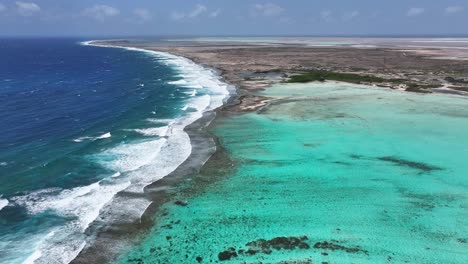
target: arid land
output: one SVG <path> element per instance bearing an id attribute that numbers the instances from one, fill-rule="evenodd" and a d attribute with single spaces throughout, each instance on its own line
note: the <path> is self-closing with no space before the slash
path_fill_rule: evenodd
<path id="1" fill-rule="evenodd" d="M 186 44 L 168 45 L 134 44 L 126 40 L 99 41 L 94 44 L 135 47 L 157 51 L 167 52 L 188 58 L 199 64 L 218 70 L 224 79 L 238 88 L 239 103 L 234 111 L 246 111 L 253 110 L 265 104 L 269 98 L 255 96 L 252 92 L 259 89 L 263 89 L 275 83 L 284 82 L 333 81 L 341 81 L 357 83 L 423 93 L 437 92 L 444 93 L 468 94 L 468 49 L 462 48 L 429 46 L 392 46 L 388 45 L 363 47 L 347 46 L 321 47 L 302 45 L 279 45 L 265 44 L 190 42 Z"/>

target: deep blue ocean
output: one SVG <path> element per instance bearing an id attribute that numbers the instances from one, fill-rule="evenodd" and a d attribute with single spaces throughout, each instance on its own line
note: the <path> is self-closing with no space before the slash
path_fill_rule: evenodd
<path id="1" fill-rule="evenodd" d="M 190 153 L 190 141 L 182 128 L 200 117 L 203 112 L 218 107 L 227 94 L 226 89 L 213 72 L 196 65 L 187 60 L 168 55 L 119 48 L 99 47 L 84 45 L 78 39 L 0 39 L 0 263 L 48 263 L 52 258 L 63 264 L 69 262 L 86 244 L 86 229 L 103 211 L 110 212 L 115 194 L 122 190 L 138 193 L 146 185 L 164 176 L 178 166 Z M 138 202 L 142 212 L 146 203 Z"/>

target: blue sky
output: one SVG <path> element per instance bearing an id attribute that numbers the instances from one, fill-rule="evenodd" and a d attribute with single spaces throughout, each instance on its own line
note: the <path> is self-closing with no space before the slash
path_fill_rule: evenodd
<path id="1" fill-rule="evenodd" d="M 468 0 L 330 0 L 326 1 L 310 0 L 273 0 L 269 1 L 251 0 L 207 0 L 203 1 L 191 0 L 112 0 L 24 0 L 20 1 L 10 0 L 0 0 L 0 35 L 7 36 L 17 35 L 26 36 L 97 36 L 128 35 L 376 35 L 397 35 L 468 34 Z"/>

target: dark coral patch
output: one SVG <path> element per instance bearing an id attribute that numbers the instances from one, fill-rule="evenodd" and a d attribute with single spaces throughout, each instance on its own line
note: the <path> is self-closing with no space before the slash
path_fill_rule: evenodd
<path id="1" fill-rule="evenodd" d="M 335 242 L 330 242 L 324 241 L 322 242 L 318 242 L 314 244 L 314 248 L 319 249 L 326 249 L 334 251 L 337 250 L 344 251 L 350 253 L 359 253 L 359 252 L 363 253 L 368 254 L 368 251 L 362 249 L 358 246 L 354 247 L 347 247 L 340 245 L 339 244 Z"/>
<path id="2" fill-rule="evenodd" d="M 140 264 L 143 264 L 144 262 L 142 258 L 134 258 L 132 259 L 128 259 L 128 263 L 129 262 Z"/>
<path id="3" fill-rule="evenodd" d="M 254 254 L 259 253 L 271 254 L 272 249 L 279 250 L 293 250 L 297 248 L 302 249 L 307 249 L 311 247 L 305 241 L 308 237 L 304 236 L 299 238 L 297 237 L 277 237 L 270 240 L 260 239 L 247 243 L 246 246 L 249 247 L 249 251 Z"/>
<path id="4" fill-rule="evenodd" d="M 392 163 L 399 166 L 407 167 L 420 170 L 424 172 L 430 172 L 438 170 L 442 170 L 442 168 L 424 163 L 420 162 L 411 161 L 395 157 L 388 156 L 386 157 L 381 157 L 377 159 L 379 160 Z"/>
<path id="5" fill-rule="evenodd" d="M 275 250 L 286 250 L 305 249 L 309 249 L 310 245 L 304 241 L 308 239 L 305 235 L 301 237 L 277 237 L 270 240 L 260 239 L 246 243 L 247 249 L 240 249 L 236 252 L 234 248 L 229 249 L 218 254 L 218 258 L 221 260 L 228 260 L 239 255 L 246 255 L 267 254 L 271 254 Z"/>
<path id="6" fill-rule="evenodd" d="M 218 255 L 218 259 L 221 261 L 230 260 L 230 259 L 238 256 L 235 249 L 233 248 L 229 248 L 228 250 L 221 252 Z"/>
<path id="7" fill-rule="evenodd" d="M 186 206 L 189 204 L 187 202 L 181 201 L 179 200 L 174 203 L 177 205 L 182 206 Z"/>

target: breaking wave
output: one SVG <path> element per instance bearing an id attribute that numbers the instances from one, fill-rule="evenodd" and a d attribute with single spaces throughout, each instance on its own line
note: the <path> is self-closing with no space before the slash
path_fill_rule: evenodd
<path id="1" fill-rule="evenodd" d="M 192 111 L 185 111 L 178 119 L 146 119 L 155 127 L 131 129 L 142 135 L 141 139 L 121 143 L 114 147 L 92 155 L 86 158 L 113 172 L 107 178 L 89 185 L 68 189 L 46 189 L 11 198 L 9 203 L 26 208 L 29 214 L 35 215 L 47 212 L 52 212 L 69 220 L 65 224 L 51 228 L 44 233 L 34 237 L 35 247 L 25 259 L 25 263 L 48 263 L 52 260 L 56 263 L 69 263 L 86 247 L 89 237 L 84 233 L 93 222 L 100 221 L 111 223 L 118 221 L 132 221 L 140 217 L 151 202 L 145 198 L 119 199 L 117 195 L 120 192 L 142 194 L 146 186 L 162 178 L 172 172 L 188 158 L 192 150 L 189 135 L 184 131 L 185 127 L 202 117 L 204 112 L 213 110 L 222 105 L 229 94 L 229 86 L 221 81 L 216 72 L 196 64 L 188 59 L 165 53 L 132 48 L 124 48 L 145 53 L 172 68 L 177 72 L 179 80 L 173 81 L 169 84 L 188 89 L 186 94 L 191 95 L 185 106 Z M 112 133 L 108 132 L 98 136 L 88 136 L 76 138 L 73 142 L 93 141 L 110 138 Z M 0 199 L 0 210 L 9 204 L 8 200 Z M 85 42 L 84 45 L 92 45 L 92 42 Z"/>

